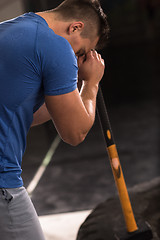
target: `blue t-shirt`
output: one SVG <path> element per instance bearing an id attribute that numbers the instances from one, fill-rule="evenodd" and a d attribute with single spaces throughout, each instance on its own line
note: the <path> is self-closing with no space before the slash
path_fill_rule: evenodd
<path id="1" fill-rule="evenodd" d="M 59 95 L 68 93 L 74 91 L 77 87 L 77 74 L 78 70 L 76 57 L 73 50 L 67 40 L 55 34 L 49 27 L 45 20 L 41 17 L 33 13 L 28 13 L 14 19 L 0 23 L 0 188 L 16 188 L 22 186 L 23 182 L 21 176 L 21 164 L 26 145 L 26 137 L 33 119 L 33 114 L 44 102 L 44 95 Z"/>

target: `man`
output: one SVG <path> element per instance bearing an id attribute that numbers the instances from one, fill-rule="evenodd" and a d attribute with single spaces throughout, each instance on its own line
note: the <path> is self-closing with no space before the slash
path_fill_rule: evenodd
<path id="1" fill-rule="evenodd" d="M 26 135 L 31 125 L 40 124 L 52 118 L 54 124 L 59 134 L 64 141 L 74 146 L 83 141 L 94 122 L 95 114 L 97 92 L 99 83 L 104 73 L 104 61 L 101 57 L 94 49 L 103 45 L 107 38 L 108 34 L 108 23 L 98 0 L 66 0 L 55 9 L 46 12 L 34 13 L 28 13 L 9 21 L 4 22 L 0 24 L 0 124 L 0 231 L 2 240 L 45 240 L 39 223 L 37 215 L 25 189 L 23 183 L 21 176 L 21 164 L 26 142 Z M 82 86 L 79 93 L 77 87 L 77 75 L 82 81 Z M 79 64 L 79 72 L 77 65 L 77 57 Z"/>

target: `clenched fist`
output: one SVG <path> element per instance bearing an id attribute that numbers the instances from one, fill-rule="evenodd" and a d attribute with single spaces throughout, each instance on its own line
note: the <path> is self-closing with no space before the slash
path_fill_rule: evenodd
<path id="1" fill-rule="evenodd" d="M 96 52 L 95 50 L 92 50 L 86 54 L 86 56 L 79 57 L 78 60 L 79 71 L 78 74 L 79 79 L 90 82 L 92 84 L 99 84 L 104 74 L 105 64 L 103 59 L 102 59 L 101 55 Z"/>

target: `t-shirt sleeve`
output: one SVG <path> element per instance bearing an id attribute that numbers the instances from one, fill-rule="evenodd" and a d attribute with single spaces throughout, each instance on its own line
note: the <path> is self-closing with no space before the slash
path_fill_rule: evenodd
<path id="1" fill-rule="evenodd" d="M 68 93 L 74 91 L 77 87 L 77 78 L 78 72 L 77 59 L 71 46 L 67 40 L 57 35 L 51 30 L 44 35 L 43 33 L 40 37 L 38 43 L 39 43 L 40 55 L 41 67 L 42 71 L 42 75 L 44 90 L 44 94 L 47 95 L 59 95 Z"/>

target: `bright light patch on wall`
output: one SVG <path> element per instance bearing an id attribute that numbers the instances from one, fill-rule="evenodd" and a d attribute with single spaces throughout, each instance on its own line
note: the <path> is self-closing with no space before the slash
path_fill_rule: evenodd
<path id="1" fill-rule="evenodd" d="M 0 22 L 11 19 L 20 15 L 24 13 L 24 11 L 23 0 L 1 0 L 0 3 Z"/>

